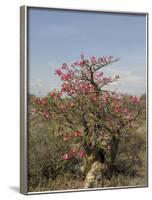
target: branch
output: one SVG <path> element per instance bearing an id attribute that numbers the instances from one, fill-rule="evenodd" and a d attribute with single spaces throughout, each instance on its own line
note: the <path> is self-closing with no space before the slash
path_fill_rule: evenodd
<path id="1" fill-rule="evenodd" d="M 118 58 L 110 62 L 106 62 L 106 63 L 101 65 L 95 69 L 94 69 L 93 73 L 94 73 L 100 69 L 110 64 L 117 62 L 120 58 Z"/>
<path id="2" fill-rule="evenodd" d="M 108 81 L 108 83 L 105 83 L 99 86 L 100 90 L 103 86 L 110 84 L 109 83 L 112 83 L 118 80 L 114 79 L 114 80 Z"/>

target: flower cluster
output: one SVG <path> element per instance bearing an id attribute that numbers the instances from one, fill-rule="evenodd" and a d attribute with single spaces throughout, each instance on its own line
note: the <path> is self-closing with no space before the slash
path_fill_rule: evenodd
<path id="1" fill-rule="evenodd" d="M 119 59 L 114 59 L 114 57 L 112 56 L 101 56 L 98 58 L 94 57 L 96 56 L 92 56 L 91 55 L 90 60 L 86 58 L 85 60 L 85 57 L 82 53 L 81 58 L 81 60 L 79 60 L 73 63 L 73 65 L 78 66 L 83 66 L 83 64 L 93 65 L 97 65 L 101 64 L 99 65 L 104 65 L 108 63 L 110 63 L 117 60 Z"/>
<path id="2" fill-rule="evenodd" d="M 101 87 L 108 84 L 109 83 L 115 81 L 119 78 L 119 76 L 113 77 L 115 78 L 110 77 L 107 77 L 103 76 L 103 72 L 101 72 L 97 69 L 103 68 L 101 67 L 108 63 L 114 62 L 118 59 L 114 59 L 112 55 L 108 57 L 104 56 L 97 58 L 93 56 L 89 59 L 91 60 L 85 59 L 85 55 L 81 54 L 81 60 L 75 62 L 71 65 L 69 65 L 65 63 L 60 67 L 62 68 L 55 70 L 55 74 L 59 76 L 63 83 L 62 84 L 61 89 L 61 93 L 66 93 L 67 96 L 77 96 L 81 94 L 85 95 L 94 92 L 95 86 L 100 88 Z"/>
<path id="3" fill-rule="evenodd" d="M 42 105 L 46 105 L 48 103 L 48 99 L 46 98 L 39 98 L 33 97 L 32 102 L 34 103 L 32 104 Z"/>
<path id="4" fill-rule="evenodd" d="M 72 149 L 68 152 L 62 155 L 61 159 L 64 160 L 68 160 L 72 158 L 72 157 L 76 157 L 83 158 L 85 156 L 85 152 L 83 150 L 74 148 Z"/>
<path id="5" fill-rule="evenodd" d="M 136 96 L 131 96 L 130 99 L 131 102 L 135 104 L 138 104 L 140 102 L 140 98 Z"/>
<path id="6" fill-rule="evenodd" d="M 79 137 L 83 136 L 82 135 L 80 131 L 73 131 L 75 132 L 68 133 L 64 135 L 63 140 L 66 141 L 70 140 L 72 138 Z"/>
<path id="7" fill-rule="evenodd" d="M 62 91 L 58 91 L 54 90 L 55 91 L 50 91 L 50 97 L 53 98 L 60 98 L 62 95 Z"/>

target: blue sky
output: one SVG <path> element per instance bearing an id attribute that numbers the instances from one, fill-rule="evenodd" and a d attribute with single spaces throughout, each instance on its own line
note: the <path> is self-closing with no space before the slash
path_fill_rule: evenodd
<path id="1" fill-rule="evenodd" d="M 104 56 L 112 55 L 116 57 L 120 57 L 120 61 L 104 69 L 103 72 L 107 75 L 120 75 L 120 80 L 109 88 L 125 93 L 140 95 L 146 92 L 146 16 L 144 15 L 122 14 L 102 13 L 71 11 L 63 11 L 44 9 L 36 9 L 30 8 L 28 11 L 29 22 L 28 20 L 28 44 L 29 62 L 28 66 L 29 74 L 29 93 L 44 96 L 52 89 L 60 87 L 61 83 L 58 77 L 56 77 L 54 73 L 55 69 L 60 67 L 62 63 L 66 62 L 69 63 L 76 61 L 82 53 L 87 57 L 94 56 L 99 56 L 106 55 Z"/>

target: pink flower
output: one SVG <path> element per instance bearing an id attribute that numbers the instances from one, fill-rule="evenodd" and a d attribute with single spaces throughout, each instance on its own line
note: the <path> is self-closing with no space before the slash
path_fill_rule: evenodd
<path id="1" fill-rule="evenodd" d="M 128 109 L 126 107 L 124 110 L 125 115 L 126 114 L 128 114 Z"/>
<path id="2" fill-rule="evenodd" d="M 63 160 L 68 160 L 70 157 L 71 156 L 67 153 L 62 156 Z"/>
<path id="3" fill-rule="evenodd" d="M 100 63 L 102 64 L 107 63 L 107 57 L 106 56 L 102 56 L 101 58 L 100 56 Z"/>
<path id="4" fill-rule="evenodd" d="M 89 64 L 89 60 L 87 58 L 86 63 Z"/>
<path id="5" fill-rule="evenodd" d="M 43 112 L 43 116 L 47 119 L 49 118 L 49 112 L 47 110 Z"/>
<path id="6" fill-rule="evenodd" d="M 69 73 L 67 74 L 62 74 L 61 79 L 62 80 L 69 80 L 71 78 L 71 74 Z"/>
<path id="7" fill-rule="evenodd" d="M 57 96 L 60 97 L 62 96 L 62 91 L 58 92 Z"/>
<path id="8" fill-rule="evenodd" d="M 52 92 L 50 92 L 50 96 L 53 97 L 55 96 L 55 94 L 52 90 Z"/>
<path id="9" fill-rule="evenodd" d="M 68 67 L 69 66 L 65 63 L 63 63 L 61 68 L 63 69 L 67 69 Z M 62 72 L 61 71 L 61 73 L 62 73 Z"/>
<path id="10" fill-rule="evenodd" d="M 63 72 L 59 69 L 56 69 L 55 71 L 55 75 L 56 73 L 59 77 L 62 73 Z"/>
<path id="11" fill-rule="evenodd" d="M 44 105 L 47 104 L 47 99 L 42 99 L 41 103 Z"/>
<path id="12" fill-rule="evenodd" d="M 38 99 L 35 99 L 34 103 L 38 105 L 41 105 L 42 103 L 41 99 L 37 98 Z"/>
<path id="13" fill-rule="evenodd" d="M 61 91 L 64 92 L 65 92 L 67 87 L 66 84 L 62 84 L 62 86 Z"/>
<path id="14" fill-rule="evenodd" d="M 81 54 L 81 59 L 84 60 L 84 54 Z"/>
<path id="15" fill-rule="evenodd" d="M 77 66 L 81 66 L 83 63 L 83 61 L 77 61 L 73 64 Z"/>
<path id="16" fill-rule="evenodd" d="M 85 156 L 85 152 L 83 151 L 79 151 L 79 155 L 80 157 L 84 157 Z"/>
<path id="17" fill-rule="evenodd" d="M 98 74 L 97 72 L 97 76 L 96 74 L 97 78 L 98 78 L 103 76 L 103 72 L 99 72 Z"/>
<path id="18" fill-rule="evenodd" d="M 84 85 L 84 90 L 88 91 L 89 87 L 88 89 L 88 85 Z"/>
<path id="19" fill-rule="evenodd" d="M 34 108 L 30 111 L 34 114 L 37 112 L 37 109 Z"/>
<path id="20" fill-rule="evenodd" d="M 66 141 L 67 141 L 71 138 L 68 136 L 64 136 L 63 140 Z"/>
<path id="21" fill-rule="evenodd" d="M 103 80 L 103 84 L 105 84 L 105 85 L 109 83 L 111 81 L 111 77 L 107 77 L 109 78 L 104 77 Z"/>
<path id="22" fill-rule="evenodd" d="M 84 86 L 80 83 L 78 86 L 78 90 L 81 90 L 83 87 Z"/>
<path id="23" fill-rule="evenodd" d="M 121 111 L 122 110 L 118 107 L 116 107 L 115 110 L 116 113 L 120 113 Z"/>
<path id="24" fill-rule="evenodd" d="M 93 55 L 91 58 L 91 63 L 94 65 L 98 64 L 97 63 L 96 59 Z"/>
<path id="25" fill-rule="evenodd" d="M 92 101 L 95 101 L 93 102 L 97 101 L 97 97 L 95 96 L 91 96 Z"/>
<path id="26" fill-rule="evenodd" d="M 81 132 L 77 131 L 72 134 L 74 135 L 72 136 L 77 137 L 81 136 Z"/>
<path id="27" fill-rule="evenodd" d="M 140 98 L 136 96 L 131 96 L 130 99 L 132 103 L 139 103 L 140 102 Z"/>
<path id="28" fill-rule="evenodd" d="M 113 58 L 113 56 L 109 56 L 108 58 L 108 62 L 112 62 Z"/>
<path id="29" fill-rule="evenodd" d="M 103 56 L 102 58 L 104 63 L 107 63 L 107 56 Z"/>

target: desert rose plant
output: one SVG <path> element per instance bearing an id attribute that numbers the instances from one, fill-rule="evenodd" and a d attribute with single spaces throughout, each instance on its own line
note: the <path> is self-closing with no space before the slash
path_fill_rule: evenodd
<path id="1" fill-rule="evenodd" d="M 95 178 L 96 173 L 92 170 L 96 168 L 94 163 L 98 164 L 98 171 L 102 174 L 103 169 L 107 169 L 109 180 L 113 174 L 115 161 L 119 148 L 119 144 L 121 140 L 127 140 L 127 139 L 131 133 L 131 128 L 133 127 L 136 120 L 140 115 L 142 111 L 142 108 L 140 104 L 140 98 L 136 96 L 131 96 L 108 90 L 107 87 L 108 86 L 119 79 L 119 75 L 112 77 L 106 77 L 103 72 L 105 67 L 120 60 L 111 56 L 102 56 L 98 58 L 92 56 L 89 60 L 82 54 L 80 60 L 77 61 L 71 64 L 64 63 L 61 67 L 54 72 L 62 80 L 62 85 L 60 90 L 55 89 L 49 93 L 48 97 L 42 98 L 33 97 L 33 112 L 41 115 L 49 122 L 50 119 L 56 120 L 60 127 L 59 134 L 63 134 L 63 142 L 68 142 L 72 145 L 69 151 L 65 152 L 61 155 L 59 155 L 63 161 L 69 162 L 74 157 L 83 159 L 83 163 L 81 170 L 85 177 L 85 183 L 88 178 L 88 174 L 93 173 Z M 92 187 L 93 178 L 85 187 Z"/>

